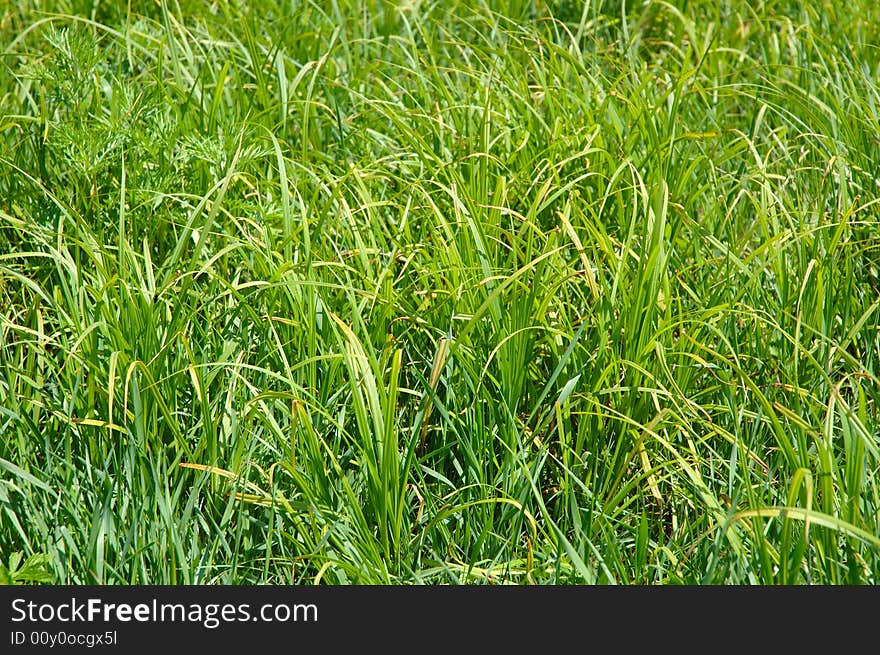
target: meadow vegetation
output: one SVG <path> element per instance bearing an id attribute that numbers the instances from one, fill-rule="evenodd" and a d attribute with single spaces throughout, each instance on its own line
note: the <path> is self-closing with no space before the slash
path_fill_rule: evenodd
<path id="1" fill-rule="evenodd" d="M 0 8 L 0 581 L 87 584 L 297 583 L 564 584 L 877 584 L 880 577 L 880 10 L 874 0 L 475 0 L 129 0 L 19 0 Z"/>

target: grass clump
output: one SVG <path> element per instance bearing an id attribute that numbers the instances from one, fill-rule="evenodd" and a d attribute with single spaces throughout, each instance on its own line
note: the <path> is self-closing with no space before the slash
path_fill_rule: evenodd
<path id="1" fill-rule="evenodd" d="M 878 11 L 871 2 L 387 2 L 29 2 L 8 9 L 0 23 L 0 470 L 0 556 L 7 579 L 67 583 L 371 583 L 876 584 L 880 571 L 880 316 Z"/>

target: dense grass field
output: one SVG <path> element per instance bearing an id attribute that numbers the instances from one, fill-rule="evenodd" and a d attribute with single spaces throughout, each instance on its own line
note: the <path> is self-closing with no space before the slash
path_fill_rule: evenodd
<path id="1" fill-rule="evenodd" d="M 878 584 L 880 577 L 880 8 L 874 0 L 638 0 L 433 2 L 416 0 L 21 0 L 0 6 L 0 581 L 87 584 L 295 583 L 588 584 Z"/>

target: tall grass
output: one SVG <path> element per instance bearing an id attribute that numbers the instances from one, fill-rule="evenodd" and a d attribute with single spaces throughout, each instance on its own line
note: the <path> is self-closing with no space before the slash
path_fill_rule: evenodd
<path id="1" fill-rule="evenodd" d="M 616 2 L 169 1 L 120 3 L 23 0 L 3 14 L 0 105 L 0 579 L 80 584 L 327 583 L 875 584 L 880 574 L 880 209 L 880 52 L 880 15 L 873 2 Z"/>

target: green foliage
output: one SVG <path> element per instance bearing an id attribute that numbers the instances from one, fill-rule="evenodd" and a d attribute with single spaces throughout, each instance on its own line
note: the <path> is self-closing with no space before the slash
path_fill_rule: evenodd
<path id="1" fill-rule="evenodd" d="M 0 563 L 0 585 L 18 585 L 30 583 L 53 583 L 53 578 L 48 568 L 49 560 L 47 555 L 34 554 L 23 561 L 23 555 L 20 551 L 10 554 L 8 564 Z"/>
<path id="2" fill-rule="evenodd" d="M 28 0 L 7 12 L 0 27 L 0 552 L 9 554 L 2 581 L 87 584 L 370 583 L 876 584 L 880 573 L 880 242 L 878 238 L 880 15 L 873 2 L 423 2 L 49 2 Z"/>

